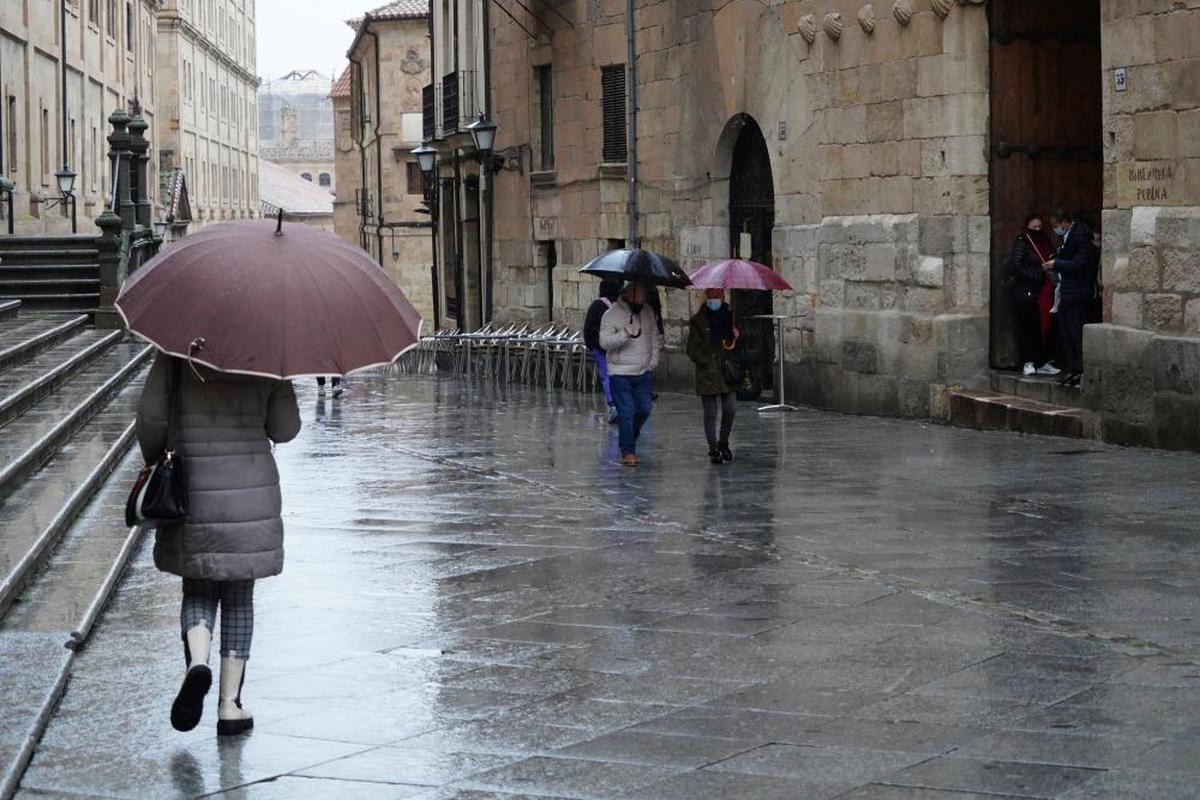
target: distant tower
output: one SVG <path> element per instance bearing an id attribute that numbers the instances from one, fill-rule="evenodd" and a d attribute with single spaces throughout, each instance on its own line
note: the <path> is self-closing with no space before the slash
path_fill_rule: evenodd
<path id="1" fill-rule="evenodd" d="M 285 101 L 282 105 L 280 111 L 280 145 L 284 147 L 291 147 L 296 144 L 297 136 L 297 127 L 296 112 L 292 105 Z"/>

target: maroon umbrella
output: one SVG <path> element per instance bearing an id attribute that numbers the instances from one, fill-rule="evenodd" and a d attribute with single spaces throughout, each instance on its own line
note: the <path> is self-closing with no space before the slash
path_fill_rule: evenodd
<path id="1" fill-rule="evenodd" d="M 691 277 L 693 287 L 703 289 L 724 289 L 789 291 L 793 289 L 781 276 L 765 265 L 755 262 L 738 259 L 709 262 L 695 272 Z"/>
<path id="2" fill-rule="evenodd" d="M 115 304 L 129 329 L 169 354 L 187 358 L 221 371 L 288 379 L 320 375 L 340 375 L 391 362 L 420 340 L 421 317 L 391 279 L 366 252 L 328 232 L 301 225 L 278 226 L 275 221 L 245 221 L 210 226 L 167 247 L 127 280 Z"/>

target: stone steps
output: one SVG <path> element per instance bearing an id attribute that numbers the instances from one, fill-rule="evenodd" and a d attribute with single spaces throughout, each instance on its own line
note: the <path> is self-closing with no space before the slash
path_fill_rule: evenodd
<path id="1" fill-rule="evenodd" d="M 1019 372 L 992 370 L 990 378 L 990 389 L 996 392 L 1054 405 L 1069 407 L 1083 407 L 1081 388 L 1065 386 L 1058 384 L 1058 376 L 1025 376 Z"/>
<path id="2" fill-rule="evenodd" d="M 989 390 L 951 389 L 947 391 L 947 421 L 953 425 L 981 430 L 994 430 L 1082 439 L 1096 438 L 1096 421 L 1094 413 L 1083 408 L 1053 404 L 1015 395 Z"/>
<path id="3" fill-rule="evenodd" d="M 36 236 L 4 237 L 0 244 L 0 302 L 13 299 L 22 300 L 27 308 L 93 311 L 99 306 L 99 292 L 98 237 L 85 235 L 67 236 Z"/>
<path id="4" fill-rule="evenodd" d="M 64 341 L 41 352 L 24 363 L 4 371 L 0 376 L 0 428 L 14 419 L 69 380 L 81 370 L 93 364 L 96 358 L 124 337 L 123 331 L 83 330 Z"/>
<path id="5" fill-rule="evenodd" d="M 57 345 L 81 332 L 88 322 L 87 315 L 76 315 L 42 314 L 29 317 L 25 324 L 11 331 L 0 331 L 0 370 L 4 370 L 26 361 L 41 352 Z"/>

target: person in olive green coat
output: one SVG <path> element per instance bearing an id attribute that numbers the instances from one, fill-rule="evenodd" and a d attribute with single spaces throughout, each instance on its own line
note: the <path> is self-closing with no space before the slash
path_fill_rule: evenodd
<path id="1" fill-rule="evenodd" d="M 735 384 L 740 367 L 732 356 L 740 332 L 734 324 L 731 310 L 724 300 L 724 291 L 720 289 L 706 289 L 706 302 L 691 319 L 687 344 L 687 355 L 695 363 L 695 388 L 702 401 L 705 431 L 711 464 L 729 463 L 733 458 L 729 443 L 729 438 L 736 414 Z M 720 420 L 719 435 L 717 423 L 719 414 Z"/>

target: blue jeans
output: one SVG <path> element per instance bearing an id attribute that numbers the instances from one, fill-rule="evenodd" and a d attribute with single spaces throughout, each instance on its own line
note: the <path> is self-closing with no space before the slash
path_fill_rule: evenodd
<path id="1" fill-rule="evenodd" d="M 606 353 L 602 350 L 597 348 L 589 350 L 589 354 L 596 366 L 597 375 L 601 383 L 607 406 L 612 406 L 614 402 L 610 382 L 610 377 L 607 370 Z"/>
<path id="2" fill-rule="evenodd" d="M 636 441 L 644 424 L 650 416 L 652 409 L 652 373 L 648 371 L 638 376 L 610 375 L 610 382 L 614 401 L 618 414 L 618 426 L 621 455 L 634 454 L 636 450 Z"/>

